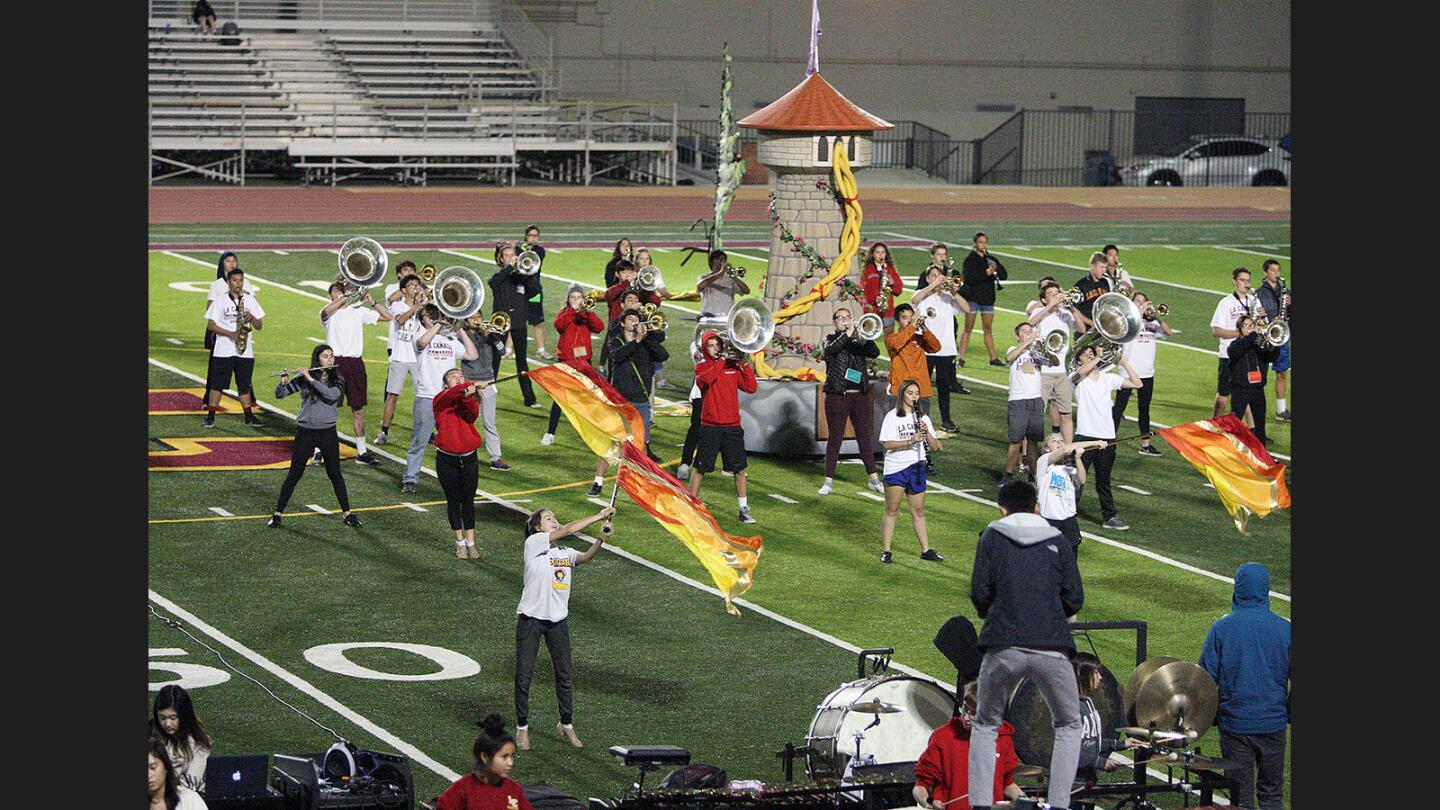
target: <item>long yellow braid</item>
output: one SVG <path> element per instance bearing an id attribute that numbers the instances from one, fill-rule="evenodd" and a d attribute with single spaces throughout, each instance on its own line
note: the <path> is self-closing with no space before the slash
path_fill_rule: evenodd
<path id="1" fill-rule="evenodd" d="M 792 302 L 774 315 L 776 326 L 811 309 L 817 301 L 825 300 L 834 286 L 848 274 L 851 261 L 859 250 L 863 212 L 858 200 L 858 188 L 844 146 L 833 148 L 833 179 L 844 200 L 846 217 L 839 242 L 840 251 L 831 264 L 828 273 L 814 285 L 808 294 Z M 825 381 L 824 371 L 807 367 L 782 370 L 775 369 L 766 362 L 763 351 L 752 354 L 752 361 L 759 377 Z"/>

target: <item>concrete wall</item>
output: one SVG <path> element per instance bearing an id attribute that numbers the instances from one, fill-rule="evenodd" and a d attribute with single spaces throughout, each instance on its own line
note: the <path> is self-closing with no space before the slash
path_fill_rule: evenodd
<path id="1" fill-rule="evenodd" d="M 1019 108 L 1048 109 L 1072 105 L 1132 110 L 1135 96 L 1243 97 L 1250 112 L 1289 112 L 1290 10 L 1285 0 L 1198 2 L 1191 0 L 1072 0 L 1068 2 L 957 2 L 953 0 L 822 0 L 821 70 L 833 85 L 861 107 L 888 120 L 917 120 L 960 138 L 979 137 L 1011 114 L 976 112 L 976 104 L 1012 104 Z M 577 7 L 577 22 L 538 24 L 553 37 L 566 96 L 678 102 L 682 117 L 717 118 L 721 44 L 728 41 L 733 56 L 735 113 L 740 118 L 789 90 L 803 78 L 808 45 L 810 4 L 804 0 L 600 0 Z"/>

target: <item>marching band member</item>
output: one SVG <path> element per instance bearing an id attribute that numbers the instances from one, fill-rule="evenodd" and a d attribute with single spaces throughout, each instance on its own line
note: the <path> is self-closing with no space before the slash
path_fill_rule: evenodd
<path id="1" fill-rule="evenodd" d="M 1231 392 L 1230 412 L 1243 418 L 1247 410 L 1253 419 L 1253 431 L 1263 444 L 1271 444 L 1265 432 L 1266 404 L 1264 395 L 1265 385 L 1265 371 L 1267 364 L 1275 361 L 1279 351 L 1259 340 L 1260 334 L 1255 330 L 1254 319 L 1251 315 L 1240 315 L 1235 326 L 1238 336 L 1231 341 L 1228 349 Z"/>
<path id="2" fill-rule="evenodd" d="M 637 274 L 645 268 L 654 266 L 650 250 L 646 248 L 641 248 L 635 251 L 635 261 Z M 676 389 L 677 387 L 669 383 L 663 376 L 663 361 L 656 361 L 654 367 L 654 388 Z M 668 300 L 672 294 L 662 282 L 654 292 L 662 300 Z M 664 339 L 663 332 L 660 339 Z"/>
<path id="3" fill-rule="evenodd" d="M 1134 283 L 1128 271 L 1119 264 L 1119 247 L 1113 244 L 1108 244 L 1103 247 L 1102 251 L 1106 257 L 1107 267 L 1107 275 L 1113 279 L 1117 279 L 1122 287 L 1134 290 Z M 1124 292 L 1124 289 L 1117 289 L 1116 292 Z"/>
<path id="4" fill-rule="evenodd" d="M 968 779 L 968 759 L 971 734 L 976 707 L 977 681 L 964 684 L 962 701 L 949 721 L 931 734 L 926 748 L 915 765 L 915 783 L 911 793 L 918 806 L 938 810 L 970 810 Z M 1020 763 L 1014 749 L 1014 726 L 1003 721 L 998 728 L 996 745 L 997 757 L 992 801 L 1014 800 L 1026 795 L 1014 781 L 1014 774 Z"/>
<path id="5" fill-rule="evenodd" d="M 252 413 L 255 403 L 252 387 L 254 364 L 255 341 L 251 330 L 260 331 L 265 313 L 253 294 L 244 290 L 244 271 L 237 266 L 227 272 L 227 289 L 223 297 L 213 300 L 206 313 L 207 329 L 216 335 L 208 383 L 207 412 L 202 421 L 204 427 L 213 429 L 215 412 L 219 407 L 220 397 L 233 376 L 244 413 L 244 424 L 258 427 L 261 421 Z M 237 349 L 237 337 L 245 343 L 243 350 Z"/>
<path id="6" fill-rule="evenodd" d="M 352 422 L 357 450 L 356 462 L 370 466 L 379 466 L 380 460 L 366 448 L 364 408 L 368 401 L 368 377 L 363 359 L 364 339 L 363 326 L 391 320 L 393 316 L 384 303 L 376 302 L 369 292 L 364 293 L 363 305 L 345 305 L 347 286 L 338 280 L 329 286 L 330 303 L 320 311 L 320 318 L 326 330 L 327 341 L 334 348 L 337 367 L 346 383 L 345 399 L 352 412 Z"/>
<path id="7" fill-rule="evenodd" d="M 1250 291 L 1251 272 L 1246 268 L 1237 266 L 1232 272 L 1232 293 L 1221 299 L 1217 304 L 1210 323 L 1212 334 L 1219 339 L 1218 357 L 1217 394 L 1214 406 L 1213 416 L 1218 416 L 1228 408 L 1231 391 L 1230 356 L 1227 350 L 1239 333 L 1236 327 L 1238 318 L 1243 315 L 1253 316 L 1260 303 Z"/>
<path id="8" fill-rule="evenodd" d="M 669 354 L 663 344 L 665 332 L 648 328 L 640 308 L 626 309 L 620 321 L 620 331 L 610 352 L 609 381 L 637 410 L 643 418 L 646 436 L 636 438 L 652 460 L 661 461 L 650 449 L 649 444 L 653 414 L 652 387 L 654 364 L 669 359 Z"/>
<path id="9" fill-rule="evenodd" d="M 657 293 L 632 286 L 638 274 L 638 268 L 631 262 L 623 260 L 617 265 L 618 281 L 606 289 L 604 296 L 609 305 L 609 319 L 611 323 L 618 319 L 626 305 L 622 299 L 626 292 L 633 292 L 642 304 L 653 304 L 658 307 L 663 301 Z"/>
<path id="10" fill-rule="evenodd" d="M 1077 332 L 1087 332 L 1091 328 L 1093 307 L 1095 299 L 1104 294 L 1112 291 L 1107 273 L 1108 263 L 1103 252 L 1095 252 L 1089 257 L 1089 272 L 1072 286 L 1078 287 L 1083 296 L 1082 301 L 1073 307 L 1078 323 Z"/>
<path id="11" fill-rule="evenodd" d="M 903 281 L 898 272 L 887 245 L 881 242 L 876 242 L 868 249 L 861 277 L 861 285 L 864 298 L 864 311 L 880 314 L 885 329 L 890 330 L 894 320 L 895 301 L 904 289 Z"/>
<path id="12" fill-rule="evenodd" d="M 832 317 L 836 330 L 824 338 L 824 354 L 826 365 L 826 379 L 824 385 L 824 403 L 828 433 L 825 460 L 825 478 L 817 494 L 828 495 L 831 491 L 847 421 L 853 426 L 860 458 L 866 470 L 869 489 L 883 495 L 884 489 L 878 477 L 872 444 L 873 420 L 868 361 L 879 356 L 879 349 L 873 340 L 865 340 L 857 334 L 856 323 L 848 308 L 842 307 L 835 310 Z"/>
<path id="13" fill-rule="evenodd" d="M 627 238 L 622 238 L 617 241 L 611 258 L 607 263 L 604 276 L 606 287 L 613 287 L 620 279 L 620 262 L 628 262 L 634 265 L 634 252 L 631 240 Z"/>
<path id="14" fill-rule="evenodd" d="M 962 267 L 963 281 L 969 293 L 971 308 L 967 312 L 958 350 L 962 366 L 978 312 L 982 322 L 983 338 L 992 366 L 1003 366 L 1003 362 L 998 359 L 994 343 L 993 329 L 994 307 L 997 292 L 1000 288 L 998 282 L 1008 278 L 1008 272 L 1002 263 L 988 252 L 988 237 L 982 231 L 973 237 L 974 247 L 964 260 Z"/>
<path id="15" fill-rule="evenodd" d="M 555 730 L 560 739 L 577 748 L 583 746 L 573 727 L 573 695 L 571 673 L 571 643 L 568 625 L 568 606 L 575 568 L 593 558 L 604 544 L 604 533 L 598 533 L 592 545 L 584 553 L 556 542 L 615 514 L 614 507 L 606 507 L 594 515 L 562 526 L 551 509 L 541 508 L 530 514 L 524 525 L 524 585 L 517 611 L 515 679 L 516 735 L 518 749 L 529 750 L 529 691 L 540 641 L 543 637 L 551 658 L 560 717 Z"/>
<path id="16" fill-rule="evenodd" d="M 1281 284 L 1280 276 L 1281 268 L 1277 260 L 1267 259 L 1261 267 L 1265 278 L 1257 291 L 1257 299 L 1264 311 L 1265 317 L 1273 323 L 1283 310 L 1288 321 L 1291 303 L 1291 292 Z M 1290 343 L 1286 342 L 1278 351 L 1277 357 L 1273 364 L 1277 405 L 1276 420 L 1288 423 L 1291 418 L 1286 401 L 1288 378 L 1288 371 L 1290 367 Z"/>
<path id="17" fill-rule="evenodd" d="M 323 457 L 326 473 L 330 480 L 342 512 L 345 525 L 359 528 L 362 522 L 351 512 L 347 489 L 341 472 L 339 442 L 336 426 L 339 407 L 344 397 L 345 381 L 335 364 L 335 354 L 330 346 L 323 344 L 312 349 L 310 367 L 322 370 L 315 376 L 309 368 L 300 371 L 293 381 L 289 373 L 283 374 L 275 390 L 276 399 L 295 393 L 302 395 L 289 471 L 281 487 L 275 508 L 267 524 L 270 528 L 280 528 L 284 511 L 313 451 L 319 449 Z"/>
<path id="18" fill-rule="evenodd" d="M 482 326 L 483 319 L 478 313 L 467 320 L 465 330 L 477 351 L 477 358 L 473 360 L 462 359 L 460 367 L 467 381 L 487 383 L 477 387 L 475 395 L 478 399 L 483 429 L 483 442 L 489 461 L 489 468 L 499 471 L 509 471 L 513 467 L 504 461 L 496 418 L 498 390 L 493 384 L 499 373 L 500 364 L 505 352 L 505 333 L 498 333 Z"/>
<path id="19" fill-rule="evenodd" d="M 691 406 L 690 421 L 683 444 L 681 460 L 674 476 L 679 480 L 688 481 L 698 444 L 703 408 L 702 394 L 698 380 L 694 380 L 688 399 Z M 692 364 L 697 365 L 705 358 L 698 340 L 693 340 L 690 345 Z"/>
<path id="20" fill-rule="evenodd" d="M 552 359 L 545 346 L 545 319 L 543 303 L 543 284 L 539 284 L 537 270 L 537 292 L 527 300 L 527 323 L 532 327 L 537 345 L 537 356 L 542 359 Z M 539 243 L 540 231 L 537 225 L 530 225 L 525 229 L 523 242 L 519 251 L 532 250 L 540 257 L 542 270 L 546 252 L 545 247 Z"/>
<path id="21" fill-rule="evenodd" d="M 1078 450 L 1082 453 L 1091 448 L 1102 450 L 1108 445 L 1103 439 L 1084 442 L 1066 442 L 1059 433 L 1051 433 L 1046 439 L 1044 451 L 1038 455 L 1036 462 L 1036 486 L 1038 494 L 1038 512 L 1051 526 L 1059 530 L 1077 551 L 1082 539 L 1077 518 L 1077 500 L 1086 478 L 1085 465 L 1076 463 L 1073 454 Z"/>
<path id="22" fill-rule="evenodd" d="M 515 246 L 512 242 L 496 246 L 495 261 L 498 269 L 488 281 L 493 294 L 492 314 L 504 311 L 511 319 L 509 338 L 513 348 L 518 380 L 525 407 L 540 408 L 528 374 L 528 344 L 526 326 L 529 309 L 528 301 L 540 287 L 539 274 L 523 275 L 517 271 Z"/>
<path id="23" fill-rule="evenodd" d="M 1142 384 L 1134 369 L 1122 355 L 1119 361 L 1127 376 L 1123 377 L 1109 370 L 1102 373 L 1097 353 L 1093 345 L 1082 348 L 1077 358 L 1079 364 L 1071 379 L 1075 386 L 1078 415 L 1075 439 L 1081 442 L 1103 439 L 1112 442 L 1115 438 L 1115 427 L 1110 392 L 1122 388 L 1140 388 Z M 1118 517 L 1111 491 L 1111 475 L 1116 453 L 1114 444 L 1085 451 L 1080 458 L 1087 471 L 1092 463 L 1096 466 L 1096 488 L 1101 508 L 1104 527 L 1119 531 L 1128 530 L 1128 525 Z"/>
<path id="24" fill-rule="evenodd" d="M 557 351 L 558 361 L 583 370 L 590 367 L 593 335 L 601 333 L 605 327 L 598 315 L 584 307 L 585 296 L 582 286 L 574 284 L 568 289 L 566 306 L 558 312 L 553 324 L 558 334 Z M 539 442 L 543 447 L 553 443 L 562 413 L 560 406 L 552 401 L 547 430 Z"/>
<path id="25" fill-rule="evenodd" d="M 1025 314 L 1028 318 L 1037 309 L 1044 306 L 1044 289 L 1048 283 L 1055 283 L 1054 277 L 1046 275 L 1040 278 L 1037 282 L 1037 298 L 1026 303 Z"/>
<path id="26" fill-rule="evenodd" d="M 227 273 L 238 266 L 238 256 L 232 251 L 226 251 L 219 257 L 216 278 L 210 285 L 204 310 L 208 312 L 214 301 L 227 295 L 229 287 L 226 277 Z M 207 404 L 210 398 L 209 376 L 212 372 L 214 347 L 216 335 L 206 327 L 202 343 L 208 352 L 207 361 L 206 387 L 203 397 Z M 253 295 L 257 293 L 257 289 L 246 279 L 243 289 Z"/>
<path id="27" fill-rule="evenodd" d="M 924 496 L 927 484 L 926 465 L 927 454 L 941 448 L 929 417 L 919 412 L 920 393 L 918 380 L 909 379 L 900 383 L 896 409 L 887 412 L 881 427 L 879 438 L 886 452 L 884 462 L 885 508 L 882 524 L 882 563 L 892 563 L 891 545 L 902 494 L 906 498 L 913 527 L 921 546 L 920 560 L 943 562 L 944 558 L 929 546 L 927 523 L 924 512 Z"/>
<path id="28" fill-rule="evenodd" d="M 394 317 L 388 322 L 387 371 L 381 429 L 373 442 L 379 447 L 388 443 L 388 430 L 393 421 L 395 408 L 407 377 L 414 381 L 415 363 L 414 338 L 419 332 L 419 310 L 429 299 L 423 283 L 416 273 L 414 262 L 404 259 L 397 268 L 397 282 L 387 285 L 384 291 L 386 305 Z M 404 291 L 410 287 L 406 280 L 412 276 L 416 278 L 414 291 L 408 294 Z"/>
<path id="29" fill-rule="evenodd" d="M 725 270 L 728 265 L 728 254 L 721 250 L 714 250 L 708 256 L 709 272 L 697 279 L 697 289 L 701 297 L 701 319 L 724 319 L 728 314 L 732 306 L 736 295 L 744 296 L 750 294 L 750 289 L 743 279 L 732 275 Z"/>
<path id="30" fill-rule="evenodd" d="M 487 381 L 468 381 L 461 370 L 452 368 L 444 373 L 443 388 L 432 400 L 435 429 L 436 472 L 446 496 L 448 521 L 455 536 L 457 558 L 480 559 L 474 541 L 474 501 L 479 477 L 478 448 L 483 441 L 473 425 L 480 412 L 479 400 L 480 392 L 492 388 Z"/>
<path id="31" fill-rule="evenodd" d="M 889 394 L 898 397 L 901 384 L 908 380 L 915 380 L 919 387 L 921 413 L 928 413 L 928 399 L 931 393 L 926 354 L 940 349 L 939 339 L 928 328 L 928 322 L 917 321 L 912 304 L 900 304 L 895 307 L 895 319 L 894 330 L 885 336 L 885 343 L 891 362 L 889 378 Z"/>
<path id="32" fill-rule="evenodd" d="M 1065 342 L 1052 361 L 1048 356 L 1039 368 L 1042 401 L 1049 403 L 1051 432 L 1060 432 L 1067 442 L 1073 440 L 1073 411 L 1074 389 L 1066 369 L 1065 359 L 1069 351 L 1074 332 L 1078 330 L 1078 314 L 1066 303 L 1064 295 L 1053 279 L 1042 288 L 1041 297 L 1042 307 L 1031 312 L 1028 317 L 1040 341 L 1057 329 L 1065 334 Z"/>
<path id="33" fill-rule="evenodd" d="M 1045 436 L 1044 425 L 1045 408 L 1041 393 L 1041 378 L 1034 346 L 1037 334 L 1031 323 L 1022 321 L 1013 328 L 1019 343 L 1006 352 L 1005 361 L 1009 367 L 1009 379 L 1007 399 L 1007 426 L 1008 444 L 1006 466 L 998 486 L 1003 486 L 1013 480 L 1016 467 L 1021 457 L 1022 447 L 1027 447 L 1028 468 L 1034 470 L 1039 444 Z"/>
<path id="34" fill-rule="evenodd" d="M 417 366 L 413 412 L 412 438 L 406 456 L 406 469 L 402 477 L 400 492 L 415 493 L 425 450 L 435 429 L 434 398 L 442 390 L 445 373 L 456 366 L 458 359 L 475 360 L 480 356 L 478 350 L 465 330 L 461 329 L 453 336 L 439 334 L 443 316 L 435 303 L 423 306 L 420 316 L 423 330 L 416 340 Z M 523 321 L 519 340 L 524 340 Z"/>
<path id="35" fill-rule="evenodd" d="M 956 379 L 956 310 L 971 314 L 971 304 L 964 298 L 941 289 L 949 280 L 942 267 L 932 263 L 921 276 L 921 286 L 913 295 L 910 304 L 918 311 L 935 310 L 935 315 L 927 318 L 926 323 L 939 342 L 939 349 L 926 355 L 927 377 L 934 374 L 942 431 L 953 434 L 959 430 L 950 417 L 950 392 L 956 390 L 963 394 L 971 393 Z"/>
<path id="36" fill-rule="evenodd" d="M 474 742 L 472 750 L 475 762 L 471 771 L 450 785 L 436 800 L 435 810 L 534 810 L 523 789 L 515 780 L 509 778 L 517 745 L 515 738 L 505 730 L 504 721 L 498 714 L 488 714 L 479 724 L 483 730 Z"/>
<path id="37" fill-rule="evenodd" d="M 1152 445 L 1150 435 L 1150 404 L 1154 389 L 1154 377 L 1156 365 L 1156 340 L 1168 337 L 1177 332 L 1157 316 L 1150 307 L 1148 298 L 1143 292 L 1135 291 L 1130 297 L 1142 314 L 1141 328 L 1135 339 L 1124 345 L 1123 355 L 1135 368 L 1143 384 L 1137 395 L 1139 428 L 1143 437 L 1140 441 L 1139 453 L 1148 456 L 1161 456 L 1161 452 Z M 1117 393 L 1113 411 L 1113 417 L 1117 431 L 1123 418 L 1131 393 L 1131 389 L 1122 387 Z"/>
<path id="38" fill-rule="evenodd" d="M 695 366 L 695 377 L 702 394 L 702 411 L 695 462 L 689 477 L 689 491 L 697 497 L 705 474 L 713 472 L 716 456 L 723 456 L 723 470 L 733 474 L 739 507 L 738 517 L 742 523 L 757 523 L 748 509 L 746 478 L 747 458 L 738 402 L 739 391 L 753 394 L 759 389 L 754 369 L 745 359 L 722 355 L 721 337 L 714 331 L 706 331 L 700 338 L 706 358 Z"/>

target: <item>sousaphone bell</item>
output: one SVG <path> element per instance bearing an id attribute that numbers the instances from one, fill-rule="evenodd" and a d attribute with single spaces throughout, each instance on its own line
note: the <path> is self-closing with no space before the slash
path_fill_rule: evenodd
<path id="1" fill-rule="evenodd" d="M 365 237 L 355 237 L 343 243 L 338 256 L 339 273 L 335 279 L 353 289 L 347 291 L 345 300 L 347 305 L 356 303 L 363 299 L 369 287 L 376 285 L 383 280 L 388 269 L 388 257 L 386 251 L 376 240 Z"/>
<path id="2" fill-rule="evenodd" d="M 1118 293 L 1106 293 L 1096 298 L 1092 311 L 1092 328 L 1080 338 L 1074 342 L 1066 356 L 1066 368 L 1069 373 L 1074 373 L 1079 366 L 1078 357 L 1083 349 L 1093 346 L 1102 358 L 1102 364 L 1111 364 L 1115 362 L 1122 347 L 1137 337 L 1142 327 L 1142 318 L 1139 309 L 1130 298 Z"/>
<path id="3" fill-rule="evenodd" d="M 442 326 L 442 331 L 454 332 L 462 328 L 466 320 L 480 311 L 485 299 L 485 288 L 480 276 L 474 271 L 464 266 L 450 266 L 436 274 L 433 286 L 434 303 L 448 322 Z"/>
<path id="4" fill-rule="evenodd" d="M 726 354 L 736 359 L 741 355 L 747 355 L 762 351 L 767 348 L 773 338 L 775 330 L 775 323 L 773 315 L 768 306 L 760 298 L 746 297 L 736 301 L 727 315 L 725 329 L 728 345 Z"/>

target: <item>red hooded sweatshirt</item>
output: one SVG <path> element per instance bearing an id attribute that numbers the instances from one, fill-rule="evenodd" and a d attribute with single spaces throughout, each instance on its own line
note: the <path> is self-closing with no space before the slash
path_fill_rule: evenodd
<path id="1" fill-rule="evenodd" d="M 593 354 L 591 342 L 592 334 L 598 334 L 604 330 L 604 325 L 593 311 L 577 311 L 567 306 L 558 311 L 553 324 L 560 336 L 557 351 L 557 358 L 562 361 L 582 360 L 588 363 Z"/>
<path id="2" fill-rule="evenodd" d="M 861 276 L 861 283 L 866 305 L 865 311 L 874 312 L 884 317 L 893 317 L 896 300 L 904 288 L 903 282 L 893 262 L 887 262 L 885 275 L 889 278 L 882 280 L 882 274 L 873 262 L 866 263 Z M 890 288 L 889 306 L 883 310 L 879 307 L 882 302 L 882 283 Z"/>
<path id="3" fill-rule="evenodd" d="M 707 357 L 695 366 L 695 379 L 700 388 L 703 400 L 701 419 L 701 425 L 736 427 L 740 426 L 740 415 L 738 403 L 738 392 L 755 393 L 759 388 L 753 367 L 746 363 L 731 364 L 726 360 L 711 357 L 708 348 L 704 348 L 710 338 L 720 336 L 714 331 L 707 331 L 701 337 L 700 344 Z"/>
<path id="4" fill-rule="evenodd" d="M 933 732 L 926 749 L 915 765 L 915 784 L 928 790 L 931 801 L 945 802 L 970 792 L 968 785 L 968 763 L 970 735 L 958 717 L 952 717 L 950 721 Z M 1003 788 L 1014 782 L 1014 773 L 1019 763 L 1014 749 L 1013 738 L 1014 728 L 1006 721 L 999 726 L 996 747 L 997 756 L 992 801 L 985 804 L 994 804 L 1004 799 Z M 948 806 L 947 810 L 972 810 L 968 797 Z"/>
<path id="5" fill-rule="evenodd" d="M 470 381 L 442 390 L 432 401 L 437 435 L 435 442 L 436 447 L 444 452 L 456 455 L 466 455 L 478 448 L 483 440 L 473 424 L 481 412 L 478 398 L 466 395 L 464 392 Z"/>

